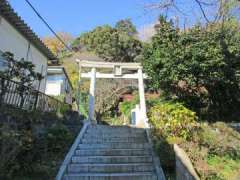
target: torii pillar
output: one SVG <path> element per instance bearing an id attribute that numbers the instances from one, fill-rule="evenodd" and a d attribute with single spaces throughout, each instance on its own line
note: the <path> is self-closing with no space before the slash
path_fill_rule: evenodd
<path id="1" fill-rule="evenodd" d="M 94 112 L 95 99 L 95 95 L 96 81 L 96 68 L 92 68 L 91 73 L 91 80 L 90 84 L 89 97 L 89 110 L 88 115 L 89 121 L 95 124 L 96 122 L 95 117 L 94 119 L 94 114 L 95 110 Z"/>
<path id="2" fill-rule="evenodd" d="M 140 105 L 140 111 L 141 119 L 144 123 L 145 124 L 147 120 L 146 108 L 145 95 L 144 84 L 143 73 L 142 68 L 139 68 L 138 71 L 138 87 L 139 91 Z"/>

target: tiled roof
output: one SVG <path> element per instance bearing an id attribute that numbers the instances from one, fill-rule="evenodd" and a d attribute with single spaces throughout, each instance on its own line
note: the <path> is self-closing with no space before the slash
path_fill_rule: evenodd
<path id="1" fill-rule="evenodd" d="M 3 17 L 17 30 L 30 42 L 41 52 L 50 60 L 54 60 L 58 59 L 56 57 L 47 47 L 42 41 L 33 31 L 21 18 L 13 9 L 10 5 L 6 0 L 0 0 L 0 15 Z"/>

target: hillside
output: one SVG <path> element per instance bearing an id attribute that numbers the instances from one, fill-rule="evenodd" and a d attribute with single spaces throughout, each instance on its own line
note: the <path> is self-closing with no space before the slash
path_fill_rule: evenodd
<path id="1" fill-rule="evenodd" d="M 93 53 L 91 52 L 83 51 L 85 52 L 76 52 L 64 57 L 65 58 L 60 59 L 60 60 L 62 64 L 65 68 L 69 76 L 75 90 L 77 88 L 78 74 L 78 67 L 76 61 L 76 59 L 84 60 L 97 61 L 104 61 Z"/>

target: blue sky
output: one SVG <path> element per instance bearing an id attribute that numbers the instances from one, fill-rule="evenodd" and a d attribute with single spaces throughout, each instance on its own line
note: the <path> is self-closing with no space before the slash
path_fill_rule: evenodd
<path id="1" fill-rule="evenodd" d="M 77 36 L 83 32 L 91 30 L 97 26 L 105 24 L 109 24 L 114 26 L 117 21 L 123 19 L 127 18 L 131 18 L 133 22 L 140 31 L 144 28 L 145 29 L 149 28 L 153 28 L 153 24 L 156 22 L 160 12 L 159 10 L 154 10 L 146 12 L 144 9 L 144 5 L 155 2 L 159 2 L 159 0 L 29 0 L 33 5 L 47 21 L 56 32 L 70 32 L 73 36 Z M 36 15 L 33 11 L 27 4 L 24 0 L 8 0 L 17 13 L 21 16 L 24 20 L 40 37 L 52 35 L 52 34 Z M 178 0 L 177 3 L 178 7 L 189 15 L 186 24 L 191 25 L 199 19 L 197 16 L 198 7 L 194 4 L 192 0 Z M 177 12 L 180 17 L 180 25 L 182 25 L 185 19 L 181 13 Z M 171 10 L 168 14 L 169 17 L 174 18 L 176 12 L 171 12 Z"/>
<path id="2" fill-rule="evenodd" d="M 69 32 L 75 36 L 76 36 L 83 32 L 90 30 L 99 25 L 107 24 L 114 25 L 118 20 L 126 18 L 131 18 L 134 24 L 139 28 L 147 24 L 150 24 L 156 21 L 158 13 L 155 12 L 150 15 L 144 15 L 144 0 L 29 0 L 34 6 L 53 28 L 56 32 L 62 31 Z M 10 4 L 15 10 L 22 18 L 39 36 L 51 35 L 51 33 L 34 13 L 24 0 L 9 0 Z"/>

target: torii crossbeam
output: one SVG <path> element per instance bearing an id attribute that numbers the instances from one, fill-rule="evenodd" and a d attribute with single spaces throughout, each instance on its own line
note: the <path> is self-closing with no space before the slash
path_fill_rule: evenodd
<path id="1" fill-rule="evenodd" d="M 143 72 L 142 67 L 140 63 L 124 63 L 102 62 L 94 61 L 82 60 L 78 60 L 79 59 L 76 60 L 79 66 L 79 81 L 83 78 L 87 78 L 91 79 L 90 85 L 89 96 L 89 111 L 88 118 L 92 123 L 96 123 L 94 116 L 95 93 L 96 82 L 96 78 L 113 79 L 138 79 L 138 85 L 140 101 L 140 116 L 141 122 L 142 120 L 144 124 L 147 124 L 146 105 L 145 99 L 144 84 L 144 78 L 146 78 L 146 76 Z M 97 69 L 104 69 L 112 69 L 114 73 L 104 73 L 96 72 Z M 137 70 L 137 73 L 130 73 L 124 74 L 122 73 L 124 69 L 127 70 Z M 84 73 L 81 72 L 82 68 L 90 68 L 92 72 Z"/>

